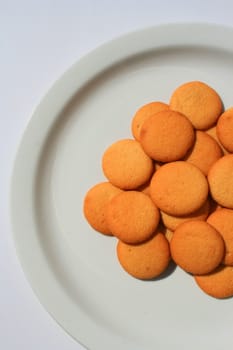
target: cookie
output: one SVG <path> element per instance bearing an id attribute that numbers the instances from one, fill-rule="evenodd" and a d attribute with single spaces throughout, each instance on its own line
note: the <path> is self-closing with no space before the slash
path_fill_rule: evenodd
<path id="1" fill-rule="evenodd" d="M 211 136 L 206 133 L 202 131 L 197 131 L 196 133 L 196 137 L 195 142 L 193 146 L 188 153 L 184 159 L 185 160 L 190 163 L 196 166 L 207 176 L 208 172 L 210 168 L 217 160 L 223 156 L 223 154 L 222 150 L 219 145 Z"/>
<path id="2" fill-rule="evenodd" d="M 86 194 L 84 201 L 83 209 L 85 217 L 89 224 L 96 230 L 102 233 L 107 235 L 111 235 L 111 232 L 106 221 L 106 208 L 109 202 L 113 197 L 122 192 L 120 189 L 114 186 L 108 182 L 103 182 L 96 185 L 89 190 Z"/>
<path id="3" fill-rule="evenodd" d="M 213 138 L 214 138 L 217 143 L 218 143 L 221 148 L 224 155 L 229 153 L 223 146 L 219 140 L 217 136 L 217 134 L 216 125 L 215 125 L 209 129 L 205 130 L 205 132 Z"/>
<path id="4" fill-rule="evenodd" d="M 161 211 L 161 216 L 164 226 L 173 231 L 181 224 L 187 221 L 192 220 L 205 220 L 209 214 L 210 206 L 209 200 L 207 200 L 199 209 L 191 214 L 184 216 L 179 217 L 170 215 L 166 213 Z"/>
<path id="5" fill-rule="evenodd" d="M 233 210 L 224 208 L 220 209 L 219 209 L 214 212 L 208 217 L 207 222 L 217 230 L 221 235 L 222 236 L 225 243 L 225 255 L 223 260 L 223 264 L 233 266 Z"/>
<path id="6" fill-rule="evenodd" d="M 205 175 L 196 167 L 188 162 L 180 161 L 169 163 L 159 168 L 152 177 L 150 188 L 150 195 L 156 206 L 164 212 L 174 216 L 183 216 L 188 215 L 199 209 L 204 204 L 207 199 L 208 193 L 208 185 Z"/>
<path id="7" fill-rule="evenodd" d="M 145 280 L 151 279 L 157 277 L 167 269 L 170 259 L 170 252 L 169 245 L 167 240 L 161 232 L 157 232 L 151 239 L 143 243 L 136 245 L 132 245 L 124 243 L 119 241 L 117 245 L 117 253 L 118 259 L 121 265 L 125 271 L 134 277 Z"/>
<path id="8" fill-rule="evenodd" d="M 221 143 L 228 152 L 233 153 L 233 108 L 231 108 L 227 110 L 219 117 L 216 128 L 218 138 Z"/>
<path id="9" fill-rule="evenodd" d="M 147 182 L 151 176 L 154 170 L 154 163 L 150 158 L 143 150 L 139 142 L 134 140 L 128 139 L 123 139 L 112 144 L 105 152 L 102 159 L 102 165 L 103 171 L 108 180 L 114 185 L 122 189 L 130 190 L 135 189 Z"/>
<path id="10" fill-rule="evenodd" d="M 125 191 L 114 197 L 109 203 L 107 209 L 107 222 L 111 231 L 117 238 L 126 243 L 135 244 L 140 243 L 150 238 L 155 231 L 158 225 L 160 217 L 159 211 L 152 201 L 149 196 L 141 192 L 135 191 Z"/>
<path id="11" fill-rule="evenodd" d="M 183 158 L 187 152 L 192 146 L 195 140 L 195 136 L 193 128 L 188 119 L 180 113 L 168 110 L 165 110 L 150 117 L 144 122 L 141 128 L 140 138 L 140 142 L 145 152 L 154 160 L 164 162 L 171 162 Z"/>
<path id="12" fill-rule="evenodd" d="M 140 186 L 135 190 L 140 191 L 149 196 L 150 196 L 150 185 L 151 179 L 152 177 L 146 182 L 146 183 L 141 186 Z M 154 170 L 152 175 L 153 175 L 156 170 L 161 166 L 159 163 L 154 162 Z"/>
<path id="13" fill-rule="evenodd" d="M 214 125 L 222 112 L 222 103 L 220 98 L 216 91 L 206 84 L 202 82 L 198 81 L 191 81 L 180 86 L 174 91 L 171 97 L 170 102 L 170 108 L 175 111 L 182 113 L 188 118 L 196 129 L 203 130 L 207 129 Z"/>
<path id="14" fill-rule="evenodd" d="M 210 169 L 208 175 L 208 180 L 211 194 L 214 200 L 220 205 L 227 208 L 233 209 L 233 175 L 232 177 L 233 171 L 233 155 L 228 154 L 221 158 L 215 163 L 213 165 Z"/>
<path id="15" fill-rule="evenodd" d="M 221 265 L 213 272 L 205 275 L 199 276 L 195 276 L 195 280 L 198 286 L 207 294 L 213 297 L 218 298 L 225 298 L 232 297 L 233 295 L 233 267 L 231 266 L 227 266 Z"/>
<path id="16" fill-rule="evenodd" d="M 152 102 L 142 106 L 142 107 L 138 109 L 133 118 L 132 121 L 131 127 L 133 136 L 136 140 L 140 141 L 140 133 L 142 125 L 147 118 L 161 111 L 169 109 L 169 107 L 167 104 L 160 102 Z"/>
<path id="17" fill-rule="evenodd" d="M 188 221 L 178 226 L 174 233 L 170 243 L 171 255 L 176 264 L 178 265 L 187 272 L 198 275 L 208 273 L 214 270 L 222 261 L 224 254 L 224 242 L 220 234 L 210 225 L 204 221 Z"/>

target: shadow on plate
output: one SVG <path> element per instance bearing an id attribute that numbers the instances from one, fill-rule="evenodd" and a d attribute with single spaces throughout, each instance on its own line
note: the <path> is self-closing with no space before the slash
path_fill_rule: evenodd
<path id="1" fill-rule="evenodd" d="M 167 268 L 162 274 L 157 277 L 150 280 L 145 281 L 148 282 L 152 282 L 161 280 L 170 276 L 175 271 L 177 266 L 174 262 L 175 261 L 171 260 Z"/>

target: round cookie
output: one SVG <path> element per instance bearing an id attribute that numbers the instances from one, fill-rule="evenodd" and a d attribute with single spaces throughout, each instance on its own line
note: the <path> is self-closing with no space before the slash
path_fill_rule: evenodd
<path id="1" fill-rule="evenodd" d="M 140 108 L 137 111 L 134 116 L 132 120 L 131 129 L 132 129 L 132 133 L 136 140 L 140 141 L 140 134 L 141 128 L 146 119 L 152 115 L 153 115 L 164 110 L 170 109 L 168 108 L 170 107 L 166 104 L 161 102 L 152 102 L 144 105 Z"/>
<path id="2" fill-rule="evenodd" d="M 127 191 L 121 193 L 113 198 L 109 203 L 107 209 L 107 222 L 110 229 L 113 234 L 122 241 L 126 243 L 135 244 L 140 243 L 148 239 L 152 236 L 158 225 L 160 217 L 159 211 L 152 201 L 149 196 L 141 192 L 135 191 Z"/>
<path id="3" fill-rule="evenodd" d="M 188 215 L 199 209 L 206 201 L 208 194 L 208 183 L 203 173 L 195 166 L 187 162 L 181 161 L 169 163 L 159 168 L 152 177 L 150 188 L 150 195 L 157 207 L 166 213 L 175 216 L 183 216 Z"/>
<path id="4" fill-rule="evenodd" d="M 207 222 L 217 230 L 221 235 L 222 236 L 225 243 L 225 255 L 223 260 L 223 264 L 233 266 L 233 210 L 224 208 L 220 209 L 219 209 L 214 212 L 208 217 Z"/>
<path id="5" fill-rule="evenodd" d="M 161 232 L 157 232 L 151 239 L 143 243 L 136 245 L 130 245 L 119 241 L 117 247 L 117 253 L 118 259 L 121 265 L 125 271 L 134 277 L 145 280 L 150 279 L 157 277 L 166 270 L 170 261 L 170 253 L 169 244 L 167 240 Z"/>
<path id="6" fill-rule="evenodd" d="M 170 108 L 175 111 L 182 113 L 188 118 L 196 129 L 204 130 L 209 128 L 214 125 L 218 118 L 222 112 L 222 103 L 220 98 L 216 91 L 206 84 L 202 82 L 198 81 L 191 81 L 180 86 L 174 91 L 171 97 L 170 102 Z"/>
<path id="7" fill-rule="evenodd" d="M 123 139 L 112 144 L 105 152 L 102 159 L 102 165 L 103 171 L 108 180 L 114 185 L 122 189 L 135 189 L 147 182 L 150 178 L 154 170 L 154 163 L 150 158 L 143 150 L 139 142 L 134 140 L 128 139 Z"/>
<path id="8" fill-rule="evenodd" d="M 192 146 L 195 140 L 195 136 L 193 128 L 188 119 L 180 113 L 168 110 L 165 110 L 149 117 L 143 124 L 141 128 L 140 139 L 141 144 L 144 150 L 152 159 L 163 162 L 171 162 L 183 158 L 187 152 Z"/>
<path id="9" fill-rule="evenodd" d="M 96 230 L 104 234 L 108 235 L 112 235 L 110 230 L 106 221 L 106 209 L 109 202 L 113 197 L 122 192 L 120 189 L 114 186 L 108 182 L 103 182 L 96 185 L 89 190 L 86 194 L 84 200 L 83 209 L 85 217 L 90 225 Z"/>
<path id="10" fill-rule="evenodd" d="M 171 255 L 176 264 L 186 271 L 196 275 L 209 273 L 215 269 L 222 261 L 224 254 L 224 242 L 220 234 L 210 225 L 204 221 L 189 221 L 182 224 L 175 230 L 170 243 Z"/>
<path id="11" fill-rule="evenodd" d="M 199 276 L 195 276 L 195 280 L 198 286 L 207 294 L 213 297 L 218 298 L 225 298 L 232 297 L 233 295 L 233 267 L 231 266 L 226 266 L 220 265 L 216 270 L 211 273 L 205 275 Z"/>
<path id="12" fill-rule="evenodd" d="M 231 153 L 233 153 L 233 108 L 231 108 L 227 110 L 219 117 L 216 128 L 217 134 L 219 140 L 226 150 L 230 152 Z"/>
<path id="13" fill-rule="evenodd" d="M 197 131 L 196 134 L 196 138 L 195 142 L 193 146 L 188 153 L 185 158 L 186 161 L 196 166 L 207 176 L 208 172 L 210 168 L 217 160 L 223 156 L 223 153 L 219 145 L 211 136 L 206 133 L 202 131 Z"/>
<path id="14" fill-rule="evenodd" d="M 173 216 L 161 211 L 161 216 L 164 226 L 173 231 L 181 224 L 187 221 L 192 220 L 205 220 L 209 214 L 210 206 L 209 200 L 207 200 L 199 209 L 191 214 L 184 216 L 176 217 L 178 216 Z"/>
<path id="15" fill-rule="evenodd" d="M 150 196 L 150 184 L 152 176 L 151 176 L 149 180 L 147 182 L 140 186 L 136 189 L 134 190 L 142 192 L 147 195 Z M 153 175 L 154 173 L 161 165 L 157 163 L 154 162 L 154 168 Z"/>
<path id="16" fill-rule="evenodd" d="M 220 205 L 227 208 L 233 209 L 233 175 L 232 177 L 233 171 L 233 155 L 229 154 L 221 158 L 215 163 L 213 165 L 210 169 L 208 175 L 208 180 L 211 194 L 214 200 Z"/>
<path id="17" fill-rule="evenodd" d="M 218 143 L 222 150 L 224 155 L 229 153 L 223 146 L 219 140 L 217 136 L 216 124 L 215 126 L 214 124 L 214 126 L 207 130 L 204 131 L 213 138 L 214 138 L 217 143 Z"/>

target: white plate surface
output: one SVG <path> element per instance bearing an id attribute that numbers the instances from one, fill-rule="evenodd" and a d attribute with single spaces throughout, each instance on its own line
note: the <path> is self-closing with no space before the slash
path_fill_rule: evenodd
<path id="1" fill-rule="evenodd" d="M 101 169 L 101 156 L 108 145 L 121 138 L 131 137 L 130 128 L 131 119 L 137 108 L 147 102 L 158 100 L 168 102 L 172 91 L 181 83 L 192 80 L 202 80 L 214 87 L 220 94 L 226 108 L 233 105 L 233 29 L 201 24 L 178 24 L 152 28 L 133 33 L 102 46 L 77 63 L 59 79 L 45 97 L 34 113 L 19 148 L 12 178 L 11 206 L 14 235 L 18 254 L 28 279 L 41 302 L 58 323 L 72 336 L 91 350 L 125 350 L 180 349 L 186 347 L 190 350 L 199 348 L 215 350 L 233 346 L 233 299 L 219 300 L 209 297 L 199 290 L 191 277 L 178 268 L 169 275 L 156 281 L 144 282 L 132 278 L 123 271 L 117 261 L 115 252 L 116 240 L 99 234 L 92 230 L 85 221 L 82 212 L 83 197 L 88 189 L 96 183 L 104 180 Z"/>

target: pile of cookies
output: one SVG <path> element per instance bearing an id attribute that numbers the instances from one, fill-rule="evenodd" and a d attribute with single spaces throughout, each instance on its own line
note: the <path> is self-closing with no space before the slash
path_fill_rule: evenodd
<path id="1" fill-rule="evenodd" d="M 171 259 L 184 270 L 192 275 L 198 286 L 206 293 L 217 298 L 233 297 L 233 153 L 233 107 L 224 112 L 220 97 L 214 89 L 202 82 L 193 81 L 181 85 L 172 93 L 169 104 L 158 102 L 152 102 L 143 106 L 137 111 L 132 120 L 132 133 L 134 138 L 119 140 L 105 150 L 102 160 L 102 169 L 108 181 L 97 184 L 88 191 L 84 200 L 84 215 L 91 226 L 96 230 L 106 235 L 113 235 L 118 239 L 117 248 L 117 257 L 123 269 L 136 278 L 147 280 L 156 278 L 166 270 Z"/>

